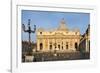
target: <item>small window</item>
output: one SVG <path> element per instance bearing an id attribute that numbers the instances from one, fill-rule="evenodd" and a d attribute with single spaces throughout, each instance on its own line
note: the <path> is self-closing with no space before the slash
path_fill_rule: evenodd
<path id="1" fill-rule="evenodd" d="M 69 33 L 67 32 L 66 32 L 67 34 Z"/>
<path id="2" fill-rule="evenodd" d="M 63 46 L 63 41 L 62 44 Z"/>
<path id="3" fill-rule="evenodd" d="M 42 32 L 39 33 L 42 34 Z"/>
<path id="4" fill-rule="evenodd" d="M 77 32 L 75 32 L 75 35 L 77 35 Z"/>
<path id="5" fill-rule="evenodd" d="M 49 43 L 52 44 L 52 42 Z"/>
<path id="6" fill-rule="evenodd" d="M 50 33 L 52 33 L 51 31 Z"/>
<path id="7" fill-rule="evenodd" d="M 68 42 L 66 42 L 66 45 L 68 45 Z"/>

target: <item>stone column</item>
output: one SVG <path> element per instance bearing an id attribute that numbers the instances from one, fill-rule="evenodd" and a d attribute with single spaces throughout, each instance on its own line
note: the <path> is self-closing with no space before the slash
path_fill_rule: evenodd
<path id="1" fill-rule="evenodd" d="M 50 39 L 48 39 L 48 46 L 47 50 L 50 50 L 49 44 L 50 46 Z"/>
<path id="2" fill-rule="evenodd" d="M 40 41 L 41 40 L 37 39 L 37 51 L 40 51 Z"/>
<path id="3" fill-rule="evenodd" d="M 63 46 L 63 50 L 66 50 L 66 40 L 64 38 Z"/>
<path id="4" fill-rule="evenodd" d="M 59 43 L 60 47 L 60 51 L 61 49 L 62 43 L 61 45 L 62 42 L 60 38 Z"/>
<path id="5" fill-rule="evenodd" d="M 45 44 L 45 39 L 43 39 L 43 51 L 46 51 Z"/>
<path id="6" fill-rule="evenodd" d="M 86 39 L 86 52 L 89 52 L 89 46 L 88 39 Z"/>
<path id="7" fill-rule="evenodd" d="M 54 51 L 55 47 L 54 45 L 55 43 L 53 38 L 52 41 L 52 51 Z"/>

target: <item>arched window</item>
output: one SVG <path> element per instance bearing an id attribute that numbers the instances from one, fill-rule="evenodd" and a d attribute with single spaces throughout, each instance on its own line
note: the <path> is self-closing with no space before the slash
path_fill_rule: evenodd
<path id="1" fill-rule="evenodd" d="M 40 44 L 40 50 L 44 49 L 43 48 L 43 44 L 41 42 Z"/>
<path id="2" fill-rule="evenodd" d="M 77 35 L 77 32 L 75 32 L 75 35 Z"/>

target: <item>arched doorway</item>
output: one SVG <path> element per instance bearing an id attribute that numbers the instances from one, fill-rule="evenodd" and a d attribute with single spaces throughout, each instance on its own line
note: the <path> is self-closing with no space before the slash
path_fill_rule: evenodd
<path id="1" fill-rule="evenodd" d="M 66 42 L 66 49 L 68 49 L 68 42 Z"/>
<path id="2" fill-rule="evenodd" d="M 40 44 L 40 50 L 44 49 L 43 48 L 43 44 L 41 42 Z"/>
<path id="3" fill-rule="evenodd" d="M 50 50 L 52 50 L 52 45 L 50 43 Z"/>
<path id="4" fill-rule="evenodd" d="M 58 45 L 59 51 L 60 49 L 60 45 Z"/>
<path id="5" fill-rule="evenodd" d="M 66 49 L 68 49 L 68 45 L 66 45 Z"/>
<path id="6" fill-rule="evenodd" d="M 78 50 L 78 45 L 76 41 L 75 44 L 75 49 Z"/>

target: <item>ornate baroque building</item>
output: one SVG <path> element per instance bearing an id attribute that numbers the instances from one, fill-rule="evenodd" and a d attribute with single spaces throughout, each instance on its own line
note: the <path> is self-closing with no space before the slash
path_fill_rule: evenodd
<path id="1" fill-rule="evenodd" d="M 59 51 L 66 51 L 64 52 L 70 51 L 74 51 L 79 50 L 80 36 L 80 30 L 79 29 L 73 30 L 69 30 L 68 27 L 67 27 L 64 19 L 63 18 L 60 22 L 59 26 L 56 30 L 48 31 L 47 31 L 43 29 L 38 29 L 36 33 L 37 39 L 37 51 L 44 51 L 42 52 L 51 51 L 56 51 L 54 50 Z"/>

